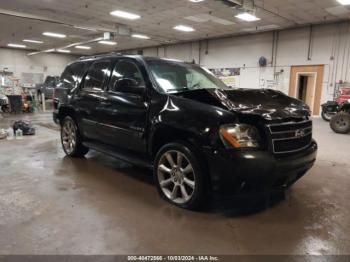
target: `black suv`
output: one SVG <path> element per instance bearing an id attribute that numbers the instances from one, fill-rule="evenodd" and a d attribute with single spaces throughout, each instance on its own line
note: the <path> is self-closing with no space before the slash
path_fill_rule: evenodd
<path id="1" fill-rule="evenodd" d="M 313 165 L 316 159 L 317 145 L 312 138 L 312 125 L 308 107 L 300 101 L 273 90 L 233 89 L 228 88 L 208 70 L 197 65 L 166 59 L 111 54 L 99 56 L 83 58 L 68 65 L 61 77 L 60 84 L 56 90 L 54 118 L 61 126 L 61 138 L 64 151 L 69 157 L 82 157 L 91 149 L 111 155 L 134 164 L 153 168 L 155 183 L 161 195 L 170 202 L 184 208 L 194 209 L 203 206 L 212 192 L 228 195 L 286 189 L 304 175 Z"/>

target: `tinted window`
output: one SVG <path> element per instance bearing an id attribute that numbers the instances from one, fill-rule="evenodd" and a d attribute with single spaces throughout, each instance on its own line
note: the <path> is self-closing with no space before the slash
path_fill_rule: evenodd
<path id="1" fill-rule="evenodd" d="M 117 81 L 123 78 L 135 79 L 139 86 L 145 86 L 144 81 L 142 74 L 136 64 L 132 62 L 128 61 L 122 61 L 117 63 L 113 71 L 113 72 L 110 84 L 110 89 L 114 91 L 118 91 L 118 88 Z"/>
<path id="2" fill-rule="evenodd" d="M 90 63 L 84 62 L 77 62 L 72 64 L 68 65 L 62 74 L 60 80 L 60 85 L 64 87 L 65 88 L 72 89 L 76 87 L 80 84 L 83 75 L 86 71 L 89 64 Z"/>
<path id="3" fill-rule="evenodd" d="M 93 63 L 88 72 L 85 78 L 83 89 L 99 90 L 103 89 L 103 86 L 106 80 L 110 75 L 110 71 L 111 63 L 110 61 L 98 61 L 94 63 Z"/>

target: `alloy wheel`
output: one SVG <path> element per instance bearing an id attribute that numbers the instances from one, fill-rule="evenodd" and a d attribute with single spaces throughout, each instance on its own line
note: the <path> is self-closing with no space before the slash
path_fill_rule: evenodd
<path id="1" fill-rule="evenodd" d="M 164 153 L 160 158 L 158 165 L 158 181 L 161 189 L 164 194 L 168 199 L 177 204 L 184 204 L 190 201 L 192 197 L 195 190 L 195 173 L 191 163 L 187 157 L 181 152 L 176 150 L 172 150 Z"/>
<path id="2" fill-rule="evenodd" d="M 62 143 L 65 150 L 68 155 L 73 153 L 74 149 L 75 151 L 76 141 L 76 130 L 74 124 L 71 120 L 67 120 L 69 121 L 65 121 L 62 128 Z"/>

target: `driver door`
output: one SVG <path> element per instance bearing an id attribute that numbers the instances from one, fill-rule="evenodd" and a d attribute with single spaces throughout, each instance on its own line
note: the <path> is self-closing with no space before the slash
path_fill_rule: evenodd
<path id="1" fill-rule="evenodd" d="M 119 148 L 133 151 L 142 152 L 146 152 L 146 141 L 145 136 L 149 104 L 146 100 L 146 87 L 143 74 L 141 73 L 140 66 L 136 60 L 124 58 L 117 61 L 113 70 L 108 89 L 104 92 L 99 106 L 100 124 L 103 143 Z"/>

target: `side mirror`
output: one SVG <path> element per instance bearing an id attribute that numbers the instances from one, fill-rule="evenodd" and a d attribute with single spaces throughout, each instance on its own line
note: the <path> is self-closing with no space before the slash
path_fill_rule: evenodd
<path id="1" fill-rule="evenodd" d="M 140 86 L 138 82 L 134 79 L 128 78 L 124 78 L 120 79 L 115 83 L 114 90 L 120 92 L 132 94 L 139 95 L 143 94 L 145 88 L 144 86 Z"/>

